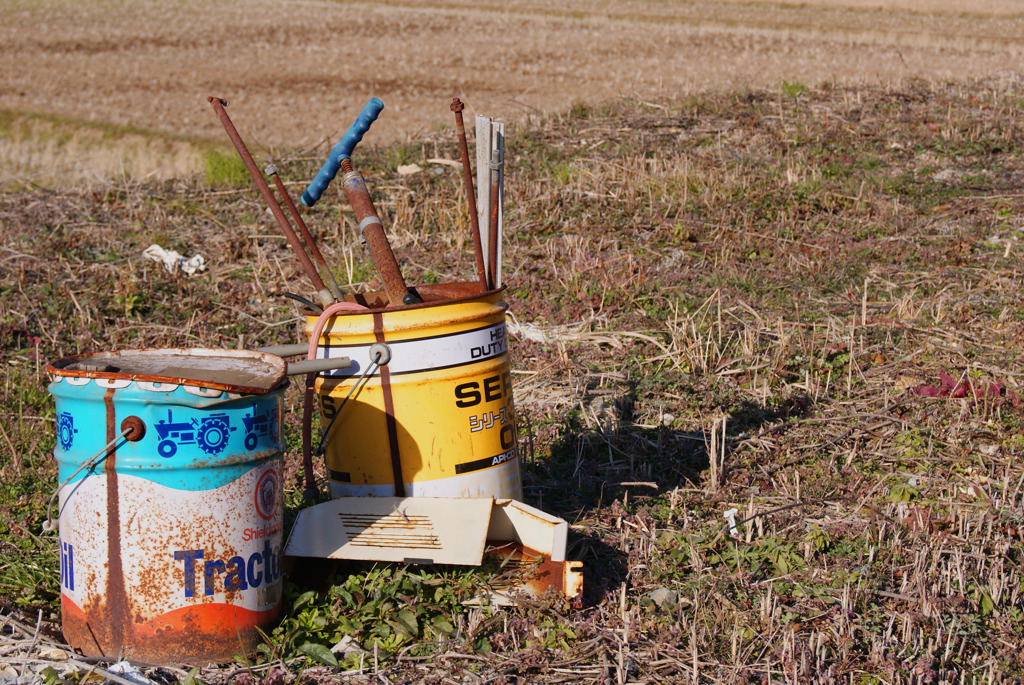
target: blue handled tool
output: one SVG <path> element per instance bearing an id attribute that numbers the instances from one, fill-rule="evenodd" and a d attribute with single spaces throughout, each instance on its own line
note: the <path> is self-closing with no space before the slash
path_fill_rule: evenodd
<path id="1" fill-rule="evenodd" d="M 378 98 L 371 98 L 341 140 L 331 151 L 326 162 L 301 196 L 301 202 L 308 207 L 313 207 L 336 175 L 340 167 L 342 159 L 350 158 L 353 151 L 373 122 L 377 119 L 384 105 Z"/>

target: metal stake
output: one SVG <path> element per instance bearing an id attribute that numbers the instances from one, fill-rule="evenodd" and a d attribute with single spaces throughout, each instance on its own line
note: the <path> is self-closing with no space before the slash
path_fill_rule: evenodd
<path id="1" fill-rule="evenodd" d="M 343 190 L 352 208 L 392 305 L 405 304 L 409 305 L 421 303 L 422 299 L 407 287 L 378 215 L 361 174 L 353 169 L 350 158 L 343 158 L 340 164 L 340 169 L 343 173 Z"/>
<path id="2" fill-rule="evenodd" d="M 273 179 L 277 188 L 290 212 L 303 237 L 310 249 L 310 252 L 320 267 L 320 272 L 327 277 L 327 285 L 336 301 L 344 301 L 344 296 L 334 276 L 300 214 L 298 209 L 279 177 L 275 164 L 268 164 L 265 168 L 264 172 Z"/>
<path id="3" fill-rule="evenodd" d="M 229 101 L 211 96 L 208 100 L 220 119 L 231 141 L 275 218 L 282 232 L 288 240 L 302 267 L 318 291 L 317 296 L 325 306 L 333 302 L 333 297 L 327 289 L 305 251 L 298 237 L 293 230 L 271 190 L 230 119 L 225 109 Z"/>
<path id="4" fill-rule="evenodd" d="M 501 152 L 497 150 L 492 150 L 490 164 L 490 192 L 491 196 L 490 205 L 489 230 L 489 251 L 488 260 L 491 288 L 497 287 L 499 281 L 499 256 L 500 234 L 499 230 L 500 204 Z"/>
<path id="5" fill-rule="evenodd" d="M 464 183 L 466 188 L 467 198 L 478 280 L 483 291 L 489 290 L 483 251 L 473 183 L 471 166 L 462 112 L 465 106 L 457 96 L 452 102 L 450 106 L 455 115 L 457 131 L 463 168 Z"/>

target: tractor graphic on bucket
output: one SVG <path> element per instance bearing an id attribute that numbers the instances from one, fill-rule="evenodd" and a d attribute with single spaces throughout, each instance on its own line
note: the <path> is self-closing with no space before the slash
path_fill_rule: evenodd
<path id="1" fill-rule="evenodd" d="M 228 415 L 222 412 L 209 415 L 199 419 L 193 418 L 188 421 L 173 422 L 172 410 L 168 410 L 167 421 L 161 420 L 155 425 L 160 441 L 157 446 L 158 455 L 166 458 L 173 457 L 180 445 L 196 444 L 204 453 L 212 455 L 221 451 L 226 447 L 230 433 L 238 428 L 231 427 Z"/>
<path id="2" fill-rule="evenodd" d="M 78 432 L 74 427 L 74 419 L 73 415 L 67 412 L 61 412 L 58 421 L 58 439 L 61 446 L 65 451 L 70 450 L 74 439 L 74 434 Z"/>
<path id="3" fill-rule="evenodd" d="M 254 403 L 251 413 L 244 416 L 242 420 L 246 433 L 244 440 L 245 448 L 251 450 L 255 448 L 260 437 L 268 437 L 273 441 L 277 440 L 279 429 L 274 410 L 270 410 L 260 414 L 256 414 L 256 406 Z"/>

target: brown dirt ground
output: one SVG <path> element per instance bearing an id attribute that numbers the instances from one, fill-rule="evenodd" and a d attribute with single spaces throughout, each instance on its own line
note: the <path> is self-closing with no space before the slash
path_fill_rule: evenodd
<path id="1" fill-rule="evenodd" d="M 337 139 L 370 96 L 380 97 L 387 107 L 373 134 L 376 142 L 412 137 L 450 122 L 449 99 L 459 95 L 473 112 L 512 119 L 621 96 L 645 99 L 714 90 L 773 87 L 785 79 L 812 85 L 825 81 L 894 84 L 912 77 L 960 81 L 1019 73 L 1024 42 L 1020 6 L 1008 0 L 980 0 L 967 9 L 954 0 L 769 0 L 760 3 L 635 0 L 573 0 L 555 8 L 535 0 L 322 2 L 267 0 L 90 2 L 0 0 L 0 56 L 0 108 L 222 139 L 224 134 L 204 98 L 213 94 L 232 100 L 231 115 L 246 138 L 273 147 L 312 148 Z"/>

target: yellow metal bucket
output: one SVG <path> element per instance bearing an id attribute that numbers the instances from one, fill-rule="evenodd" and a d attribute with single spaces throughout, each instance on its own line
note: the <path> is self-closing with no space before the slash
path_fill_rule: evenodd
<path id="1" fill-rule="evenodd" d="M 487 497 L 521 499 L 522 490 L 506 328 L 502 290 L 474 294 L 475 283 L 418 287 L 424 304 L 340 313 L 327 321 L 317 345 L 317 358 L 351 357 L 351 367 L 321 374 L 314 384 L 324 427 L 331 425 L 324 449 L 332 497 L 362 496 Z M 391 360 L 378 367 L 371 362 L 371 345 L 386 344 Z M 307 316 L 306 337 L 313 336 L 318 316 Z"/>

